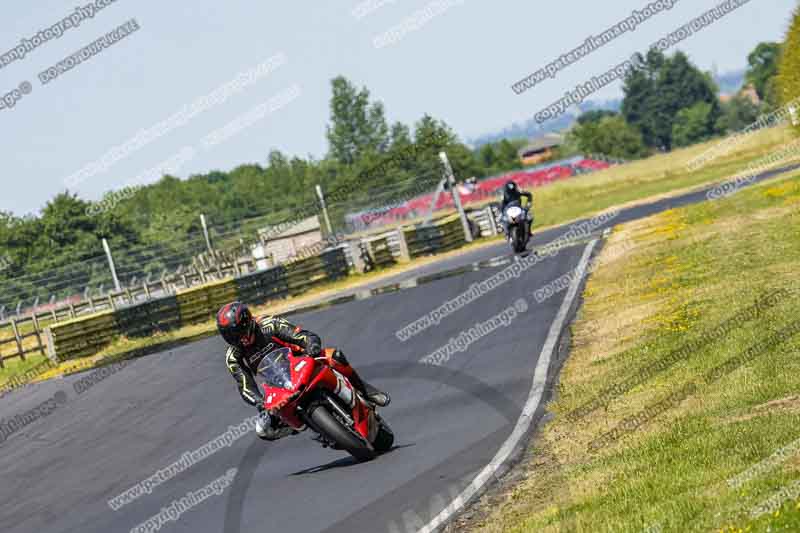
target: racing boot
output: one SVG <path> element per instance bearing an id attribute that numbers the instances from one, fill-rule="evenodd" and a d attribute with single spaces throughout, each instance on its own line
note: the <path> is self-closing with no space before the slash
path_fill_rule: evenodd
<path id="1" fill-rule="evenodd" d="M 356 390 L 370 402 L 378 406 L 383 407 L 388 406 L 391 400 L 388 394 L 365 382 L 348 362 L 346 357 L 342 351 L 338 349 L 325 349 L 325 356 L 331 366 L 345 376 Z"/>
<path id="2" fill-rule="evenodd" d="M 354 369 L 349 379 L 349 380 L 353 387 L 364 396 L 367 400 L 376 405 L 381 407 L 385 407 L 389 405 L 391 401 L 389 394 L 380 390 L 368 383 L 362 380 Z"/>

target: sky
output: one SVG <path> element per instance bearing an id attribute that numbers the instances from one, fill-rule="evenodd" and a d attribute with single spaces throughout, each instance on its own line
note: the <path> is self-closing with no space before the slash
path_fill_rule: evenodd
<path id="1" fill-rule="evenodd" d="M 608 70 L 717 4 L 719 0 L 667 0 L 675 4 L 521 95 L 511 91 L 511 85 L 647 5 L 651 0 L 559 0 L 345 0 L 333 2 L 299 2 L 118 0 L 0 69 L 0 97 L 29 82 L 30 94 L 13 93 L 14 107 L 0 108 L 0 155 L 3 167 L 0 209 L 20 215 L 38 212 L 56 194 L 68 190 L 90 201 L 138 180 L 157 181 L 145 171 L 161 168 L 165 161 L 177 161 L 173 174 L 181 177 L 265 161 L 273 148 L 291 155 L 320 158 L 327 152 L 325 129 L 329 119 L 330 79 L 341 74 L 385 104 L 387 119 L 411 125 L 426 113 L 445 121 L 464 140 L 527 120 L 581 83 Z M 798 0 L 752 0 L 676 46 L 702 69 L 724 72 L 746 68 L 746 56 L 759 42 L 782 40 Z M 0 24 L 0 55 L 94 0 L 7 2 Z M 133 18 L 137 29 L 121 40 L 43 84 L 39 74 Z M 170 126 L 92 172 L 77 173 L 109 152 L 160 123 Z M 387 42 L 382 36 L 425 8 L 428 14 Z M 590 97 L 599 100 L 621 96 L 621 82 L 616 82 Z M 224 86 L 224 97 L 204 101 L 200 107 L 190 105 Z M 194 109 L 180 120 L 168 120 L 184 109 Z"/>

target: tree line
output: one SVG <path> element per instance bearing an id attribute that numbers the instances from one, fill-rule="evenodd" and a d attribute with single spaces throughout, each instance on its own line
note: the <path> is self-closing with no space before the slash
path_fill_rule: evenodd
<path id="1" fill-rule="evenodd" d="M 568 134 L 568 142 L 579 150 L 628 159 L 635 159 L 701 142 L 742 129 L 756 120 L 759 115 L 776 109 L 781 101 L 778 89 L 778 70 L 783 48 L 782 43 L 762 42 L 747 56 L 748 66 L 745 77 L 758 96 L 758 105 L 742 92 L 721 103 L 719 89 L 710 73 L 703 72 L 691 63 L 687 55 L 679 51 L 669 57 L 654 48 L 641 58 L 641 67 L 626 74 L 623 88 L 624 98 L 619 112 L 601 110 L 586 112 L 578 118 L 577 124 Z"/>
<path id="2" fill-rule="evenodd" d="M 315 214 L 319 208 L 314 186 L 318 184 L 332 195 L 328 203 L 335 226 L 342 224 L 349 205 L 375 207 L 418 192 L 420 182 L 428 180 L 433 188 L 441 176 L 438 152 L 445 149 L 458 177 L 493 175 L 521 167 L 516 151 L 525 141 L 500 140 L 475 151 L 464 145 L 446 123 L 426 114 L 411 126 L 398 122 L 388 124 L 383 104 L 372 98 L 368 90 L 340 76 L 331 81 L 330 118 L 326 130 L 328 153 L 322 158 L 289 156 L 276 149 L 268 152 L 264 163 L 246 163 L 228 171 L 215 170 L 181 179 L 167 174 L 155 183 L 123 192 L 110 191 L 96 202 L 88 201 L 67 190 L 57 194 L 35 215 L 20 217 L 8 212 L 0 212 L 0 256 L 4 257 L 0 275 L 0 305 L 14 306 L 18 300 L 67 296 L 88 287 L 111 286 L 100 239 L 107 238 L 123 282 L 162 274 L 165 269 L 174 269 L 205 249 L 199 213 L 204 213 L 212 223 L 212 234 L 219 246 L 246 248 L 245 234 L 253 238 L 257 229 L 295 219 L 298 212 Z"/>

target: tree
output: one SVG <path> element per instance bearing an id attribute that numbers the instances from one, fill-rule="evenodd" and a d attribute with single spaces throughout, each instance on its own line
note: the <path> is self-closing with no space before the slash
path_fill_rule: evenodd
<path id="1" fill-rule="evenodd" d="M 716 130 L 722 133 L 740 131 L 757 120 L 759 113 L 759 108 L 748 98 L 741 95 L 738 95 L 722 105 L 722 114 L 718 120 L 716 126 Z"/>
<path id="2" fill-rule="evenodd" d="M 656 119 L 654 114 L 655 104 L 657 97 L 657 80 L 658 74 L 665 61 L 664 55 L 660 51 L 653 49 L 648 52 L 646 58 L 641 58 L 642 68 L 630 71 L 625 78 L 623 88 L 624 97 L 621 107 L 621 113 L 627 123 L 637 128 L 641 133 L 646 146 L 657 146 L 656 129 Z"/>
<path id="3" fill-rule="evenodd" d="M 767 86 L 770 80 L 777 74 L 781 51 L 782 47 L 780 43 L 770 42 L 762 42 L 747 56 L 749 67 L 746 72 L 746 80 L 753 85 L 759 97 L 763 100 L 767 94 Z"/>
<path id="4" fill-rule="evenodd" d="M 769 113 L 778 109 L 781 105 L 777 76 L 769 79 L 766 85 L 764 97 L 762 101 L 762 113 Z"/>
<path id="5" fill-rule="evenodd" d="M 383 106 L 380 102 L 369 104 L 369 91 L 365 88 L 358 90 L 345 78 L 340 76 L 332 80 L 331 123 L 326 129 L 330 155 L 341 163 L 347 165 L 352 164 L 368 150 L 383 152 L 388 146 L 388 127 L 385 120 Z"/>
<path id="6" fill-rule="evenodd" d="M 602 154 L 612 157 L 627 159 L 633 159 L 645 156 L 648 151 L 643 141 L 641 133 L 634 127 L 630 125 L 620 116 L 608 116 L 598 121 L 588 122 L 584 124 L 575 126 L 569 135 L 571 141 L 575 141 L 582 152 L 593 154 Z"/>
<path id="7" fill-rule="evenodd" d="M 714 124 L 712 120 L 711 105 L 705 102 L 698 102 L 690 108 L 684 109 L 678 112 L 673 123 L 672 140 L 673 145 L 677 147 L 685 147 L 708 139 L 714 130 Z"/>
<path id="8" fill-rule="evenodd" d="M 498 156 L 495 151 L 493 143 L 487 143 L 480 148 L 477 156 L 481 164 L 485 169 L 489 169 L 494 168 L 497 164 L 499 160 Z"/>
<path id="9" fill-rule="evenodd" d="M 517 139 L 513 140 L 505 139 L 501 139 L 500 141 L 487 143 L 483 145 L 474 152 L 474 157 L 477 168 L 473 175 L 482 175 L 486 176 L 498 174 L 511 170 L 519 169 L 523 166 L 518 154 L 520 149 L 528 143 L 527 139 Z"/>
<path id="10" fill-rule="evenodd" d="M 709 129 L 704 135 L 712 135 L 721 111 L 718 99 L 718 89 L 709 75 L 702 72 L 690 63 L 687 56 L 681 52 L 676 52 L 672 57 L 666 58 L 659 52 L 650 50 L 644 68 L 632 71 L 626 77 L 624 90 L 625 96 L 622 106 L 622 113 L 628 123 L 638 128 L 642 135 L 646 145 L 660 149 L 669 150 L 673 147 L 673 126 L 679 112 L 701 102 L 709 103 L 708 119 Z"/>
<path id="11" fill-rule="evenodd" d="M 800 96 L 800 6 L 794 12 L 792 21 L 783 46 L 784 52 L 781 57 L 778 69 L 777 81 L 778 97 L 783 105 L 792 104 L 795 108 L 795 113 L 800 115 L 800 110 L 794 101 Z M 800 118 L 794 122 L 796 131 L 800 134 Z"/>
<path id="12" fill-rule="evenodd" d="M 369 109 L 367 143 L 369 148 L 383 154 L 388 149 L 390 142 L 389 129 L 385 119 L 384 108 L 382 102 L 374 102 Z"/>
<path id="13" fill-rule="evenodd" d="M 590 110 L 580 115 L 577 120 L 578 124 L 582 125 L 591 122 L 597 122 L 601 120 L 606 117 L 612 117 L 620 115 L 618 112 L 610 110 Z"/>
<path id="14" fill-rule="evenodd" d="M 390 145 L 392 148 L 405 147 L 411 144 L 411 137 L 410 130 L 407 125 L 397 122 L 392 125 L 390 132 Z"/>

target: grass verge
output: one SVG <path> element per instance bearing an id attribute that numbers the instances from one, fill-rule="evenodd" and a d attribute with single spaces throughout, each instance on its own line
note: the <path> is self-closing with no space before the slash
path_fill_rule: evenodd
<path id="1" fill-rule="evenodd" d="M 573 327 L 571 354 L 562 371 L 557 396 L 547 407 L 554 416 L 533 446 L 535 458 L 558 468 L 540 468 L 532 461 L 521 465 L 525 479 L 508 492 L 486 496 L 477 506 L 483 512 L 463 527 L 482 532 L 563 531 L 665 532 L 708 531 L 800 531 L 800 173 L 756 185 L 726 199 L 674 210 L 618 227 L 600 256 L 603 266 L 587 281 L 582 308 Z M 767 292 L 786 290 L 752 316 L 741 315 Z M 733 317 L 726 330 L 719 327 Z"/>

